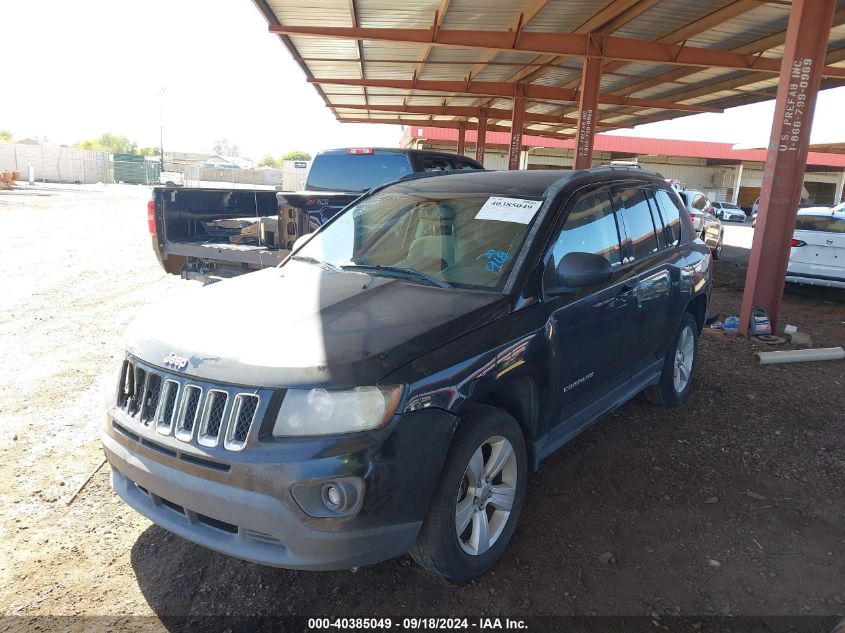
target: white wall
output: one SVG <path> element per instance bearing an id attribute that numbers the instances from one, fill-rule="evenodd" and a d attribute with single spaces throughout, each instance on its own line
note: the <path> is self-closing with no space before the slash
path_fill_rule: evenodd
<path id="1" fill-rule="evenodd" d="M 36 181 L 93 183 L 109 181 L 109 153 L 88 150 L 38 145 L 0 143 L 0 170 L 20 171 L 23 179 L 28 178 L 28 166 L 32 163 Z"/>

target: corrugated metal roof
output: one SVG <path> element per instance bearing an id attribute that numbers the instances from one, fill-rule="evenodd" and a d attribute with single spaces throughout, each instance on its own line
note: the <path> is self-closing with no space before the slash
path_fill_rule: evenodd
<path id="1" fill-rule="evenodd" d="M 351 108 L 335 110 L 340 118 L 383 120 L 420 117 L 413 107 L 438 105 L 511 108 L 510 98 L 466 94 L 465 82 L 491 82 L 509 86 L 517 82 L 555 88 L 577 89 L 580 84 L 582 57 L 511 50 L 524 33 L 597 33 L 672 44 L 781 58 L 790 5 L 782 0 L 542 0 L 416 0 L 406 3 L 395 0 L 253 0 L 271 24 L 286 26 L 430 30 L 433 39 L 437 30 L 502 32 L 497 49 L 460 47 L 427 41 L 391 41 L 291 34 L 285 41 L 309 77 L 319 81 L 334 79 L 357 83 L 388 82 L 379 86 L 318 83 L 317 88 L 328 105 L 391 106 L 404 111 L 395 113 Z M 645 106 L 600 105 L 600 119 L 621 126 L 688 115 L 666 104 L 698 105 L 719 108 L 773 98 L 778 75 L 726 68 L 696 68 L 664 63 L 607 61 L 600 86 L 602 94 L 656 101 Z M 845 68 L 845 0 L 836 0 L 837 10 L 828 48 L 831 66 Z M 528 112 L 572 116 L 577 108 L 576 102 L 543 98 L 528 101 Z M 572 123 L 554 124 L 529 122 L 528 129 L 571 133 Z M 446 90 L 424 89 L 414 82 L 451 82 Z M 438 119 L 442 123 L 475 118 L 445 114 Z M 823 86 L 845 85 L 845 78 L 826 79 Z"/>

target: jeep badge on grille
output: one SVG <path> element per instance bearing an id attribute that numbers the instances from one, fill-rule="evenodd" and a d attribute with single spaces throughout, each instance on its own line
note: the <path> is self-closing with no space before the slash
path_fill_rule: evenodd
<path id="1" fill-rule="evenodd" d="M 184 357 L 179 356 L 172 352 L 169 354 L 164 356 L 163 361 L 163 365 L 179 370 L 183 370 L 187 367 L 188 363 L 188 359 Z"/>

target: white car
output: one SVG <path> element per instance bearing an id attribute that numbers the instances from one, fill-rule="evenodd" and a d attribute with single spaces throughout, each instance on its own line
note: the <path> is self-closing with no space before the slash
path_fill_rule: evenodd
<path id="1" fill-rule="evenodd" d="M 845 288 L 845 202 L 832 208 L 813 208 L 801 209 L 798 213 L 786 278 L 788 282 L 840 288 Z"/>
<path id="2" fill-rule="evenodd" d="M 733 221 L 746 222 L 747 217 L 744 211 L 736 205 L 726 202 L 712 202 L 714 210 L 714 214 L 722 220 L 727 221 Z"/>
<path id="3" fill-rule="evenodd" d="M 160 184 L 170 187 L 179 187 L 184 186 L 184 176 L 181 172 L 167 171 L 160 172 Z"/>

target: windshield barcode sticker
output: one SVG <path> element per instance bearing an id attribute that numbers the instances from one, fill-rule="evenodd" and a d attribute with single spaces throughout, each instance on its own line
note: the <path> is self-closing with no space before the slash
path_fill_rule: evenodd
<path id="1" fill-rule="evenodd" d="M 525 224 L 529 224 L 542 204 L 542 201 L 501 197 L 493 197 L 489 198 L 481 208 L 474 219 L 487 220 L 492 220 Z"/>

